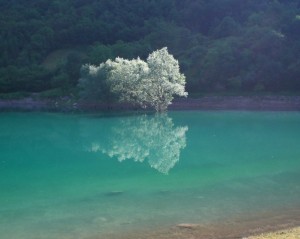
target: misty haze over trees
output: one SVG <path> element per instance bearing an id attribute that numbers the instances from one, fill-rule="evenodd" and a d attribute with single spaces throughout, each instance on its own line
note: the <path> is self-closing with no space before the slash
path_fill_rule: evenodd
<path id="1" fill-rule="evenodd" d="M 98 65 L 109 58 L 122 57 L 128 59 L 140 57 L 143 61 L 154 50 L 167 46 L 171 54 L 179 61 L 181 69 L 187 80 L 186 88 L 189 93 L 246 92 L 296 92 L 300 90 L 300 4 L 298 0 L 209 0 L 105 0 L 27 1 L 15 0 L 8 1 L 0 0 L 1 13 L 0 18 L 0 93 L 23 92 L 44 92 L 49 96 L 69 94 L 76 94 L 81 65 L 88 63 Z"/>

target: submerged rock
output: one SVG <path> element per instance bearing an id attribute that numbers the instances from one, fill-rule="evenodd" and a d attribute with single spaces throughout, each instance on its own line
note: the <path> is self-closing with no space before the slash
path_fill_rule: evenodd
<path id="1" fill-rule="evenodd" d="M 111 191 L 109 192 L 108 192 L 104 195 L 109 196 L 118 196 L 124 193 L 124 191 Z"/>
<path id="2" fill-rule="evenodd" d="M 175 225 L 179 228 L 186 229 L 194 229 L 199 226 L 198 224 L 186 223 L 183 223 Z"/>

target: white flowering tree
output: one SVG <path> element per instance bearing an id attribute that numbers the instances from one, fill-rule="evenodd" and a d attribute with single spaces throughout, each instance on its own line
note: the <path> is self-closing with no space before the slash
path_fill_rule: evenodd
<path id="1" fill-rule="evenodd" d="M 125 60 L 121 58 L 116 58 L 115 61 L 108 61 L 106 62 L 112 70 L 110 72 L 108 80 L 111 84 L 111 91 L 120 95 L 120 100 L 137 104 L 145 108 L 149 106 L 155 108 L 156 111 L 165 111 L 174 98 L 174 95 L 183 96 L 187 96 L 187 92 L 185 92 L 185 76 L 180 73 L 178 61 L 170 54 L 168 52 L 167 48 L 163 48 L 160 50 L 155 51 L 149 55 L 146 62 L 141 60 L 141 59 Z"/>
<path id="2" fill-rule="evenodd" d="M 144 108 L 149 107 L 153 107 L 157 112 L 165 111 L 172 101 L 175 95 L 180 96 L 187 96 L 187 92 L 185 90 L 185 76 L 180 71 L 178 62 L 168 51 L 166 47 L 159 50 L 155 51 L 149 55 L 146 62 L 138 58 L 132 60 L 128 60 L 117 57 L 114 61 L 110 60 L 93 67 L 85 65 L 84 68 L 89 70 L 91 75 L 96 76 L 103 69 L 108 70 L 107 75 L 107 85 L 109 85 L 111 93 L 118 95 L 120 101 L 132 103 L 139 105 Z M 95 81 L 96 78 L 84 76 L 80 81 L 88 85 L 89 77 Z M 89 88 L 96 91 L 98 89 Z"/>
<path id="3" fill-rule="evenodd" d="M 167 48 L 163 48 L 160 50 L 155 51 L 147 57 L 147 62 L 149 70 L 148 74 L 145 79 L 141 81 L 141 87 L 147 94 L 147 102 L 158 111 L 163 111 L 167 109 L 168 105 L 170 105 L 175 95 L 180 96 L 187 96 L 187 92 L 185 92 L 185 77 L 182 73 L 181 75 L 178 62 L 172 55 L 168 53 Z"/>
<path id="4" fill-rule="evenodd" d="M 149 69 L 147 63 L 138 58 L 132 60 L 128 60 L 118 57 L 114 61 L 108 60 L 106 63 L 111 70 L 110 71 L 108 79 L 107 79 L 109 83 L 111 92 L 115 93 L 119 96 L 119 100 L 125 102 L 129 102 L 143 106 L 143 107 L 147 105 L 147 98 L 145 97 L 146 93 L 144 89 L 143 82 L 145 78 L 149 73 Z"/>

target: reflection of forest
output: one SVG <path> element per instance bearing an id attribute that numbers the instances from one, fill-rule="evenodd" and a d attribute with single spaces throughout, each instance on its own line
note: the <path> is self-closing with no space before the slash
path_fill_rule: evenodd
<path id="1" fill-rule="evenodd" d="M 174 166 L 179 159 L 181 150 L 186 147 L 186 137 L 185 135 L 188 128 L 187 126 L 181 127 L 175 127 L 171 118 L 164 114 L 162 115 L 149 116 L 145 115 L 134 117 L 121 118 L 114 121 L 110 126 L 109 133 L 108 131 L 105 138 L 95 139 L 88 148 L 88 151 L 93 152 L 101 152 L 108 155 L 110 157 L 116 157 L 120 162 L 127 159 L 132 159 L 141 162 L 147 160 L 151 167 L 162 173 L 168 173 Z"/>

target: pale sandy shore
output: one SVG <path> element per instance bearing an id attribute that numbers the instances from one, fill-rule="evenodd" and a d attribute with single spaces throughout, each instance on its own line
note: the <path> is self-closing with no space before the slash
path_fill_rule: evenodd
<path id="1" fill-rule="evenodd" d="M 117 236 L 114 234 L 109 235 L 109 234 L 98 236 L 92 237 L 90 238 L 97 239 L 103 238 L 110 239 L 300 239 L 300 227 L 290 227 L 286 225 L 278 226 L 286 229 L 278 229 L 277 227 L 261 228 L 261 227 L 249 229 L 250 228 L 243 228 L 244 232 L 239 230 L 243 229 L 238 227 L 235 229 L 227 225 L 220 226 L 213 228 L 209 226 L 201 225 L 194 226 L 193 223 L 191 227 L 182 228 L 175 226 L 166 230 L 151 232 L 148 231 L 131 233 L 125 233 L 122 235 Z"/>
<path id="2" fill-rule="evenodd" d="M 245 231 L 239 231 L 241 228 L 234 229 L 229 227 L 224 226 L 215 228 L 210 228 L 212 227 L 201 225 L 196 226 L 188 228 L 182 228 L 174 227 L 167 230 L 164 230 L 153 232 L 125 233 L 122 235 L 117 236 L 113 234 L 109 235 L 109 234 L 98 236 L 92 237 L 90 238 L 97 239 L 103 238 L 110 239 L 300 239 L 300 227 L 290 227 L 285 229 L 271 228 L 264 228 L 250 229 L 244 228 Z"/>
<path id="3" fill-rule="evenodd" d="M 261 235 L 251 236 L 244 239 L 299 239 L 300 237 L 300 227 L 295 227 L 297 228 L 294 228 L 272 232 L 260 234 Z"/>

